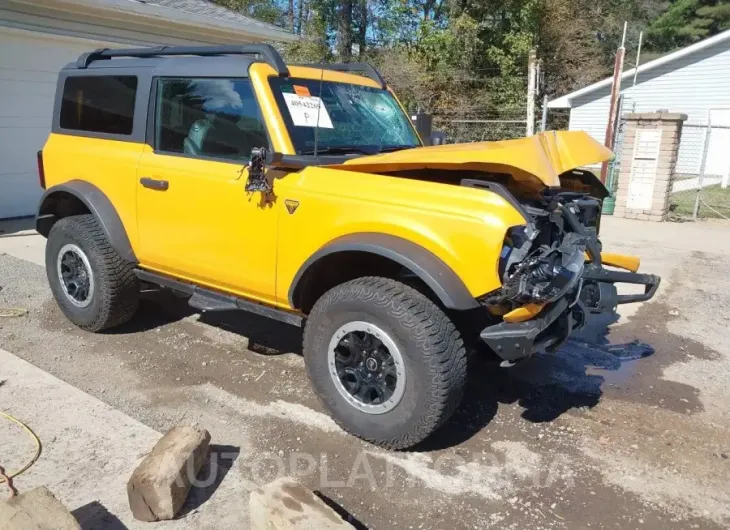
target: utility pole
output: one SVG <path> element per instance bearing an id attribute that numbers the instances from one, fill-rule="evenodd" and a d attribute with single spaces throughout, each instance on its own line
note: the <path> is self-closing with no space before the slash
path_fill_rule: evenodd
<path id="1" fill-rule="evenodd" d="M 617 103 L 621 88 L 621 77 L 625 55 L 625 44 L 627 29 L 627 23 L 625 21 L 621 45 L 617 50 L 614 67 L 613 81 L 610 99 L 610 106 L 604 144 L 610 149 L 613 149 L 614 132 L 616 123 L 616 117 Z M 600 179 L 605 185 L 609 161 L 602 163 Z"/>
<path id="2" fill-rule="evenodd" d="M 632 111 L 635 112 L 636 108 L 635 88 L 637 81 L 638 70 L 640 63 L 640 57 L 643 38 L 643 30 L 639 36 L 639 41 L 637 51 L 636 62 L 635 66 L 634 71 L 633 81 L 631 94 L 632 98 Z"/>
<path id="3" fill-rule="evenodd" d="M 535 100 L 537 76 L 536 51 L 537 50 L 533 49 L 529 51 L 528 60 L 528 76 L 527 99 L 526 130 L 526 136 L 531 136 L 534 134 L 535 116 Z"/>

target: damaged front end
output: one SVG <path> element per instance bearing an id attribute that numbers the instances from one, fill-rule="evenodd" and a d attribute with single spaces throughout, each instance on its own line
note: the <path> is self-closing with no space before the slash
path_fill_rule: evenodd
<path id="1" fill-rule="evenodd" d="M 649 300 L 654 294 L 660 282 L 659 276 L 639 274 L 633 270 L 624 272 L 604 268 L 598 236 L 601 201 L 585 193 L 547 190 L 540 198 L 520 205 L 528 224 L 514 227 L 508 232 L 502 252 L 499 265 L 503 286 L 478 300 L 494 315 L 502 316 L 502 322 L 487 327 L 479 334 L 489 347 L 503 359 L 506 366 L 539 350 L 553 351 L 573 332 L 585 325 L 587 313 L 601 313 L 615 310 L 617 304 Z M 618 295 L 615 284 L 621 282 L 645 285 L 644 294 Z M 612 259 L 611 265 L 625 267 L 630 259 Z"/>
<path id="2" fill-rule="evenodd" d="M 574 331 L 585 325 L 587 313 L 613 312 L 618 304 L 645 301 L 653 296 L 660 282 L 659 276 L 637 274 L 638 259 L 629 256 L 602 254 L 598 237 L 602 202 L 610 193 L 592 172 L 579 168 L 613 159 L 613 152 L 582 131 L 549 131 L 525 138 L 493 142 L 431 146 L 355 158 L 330 167 L 344 170 L 371 173 L 470 187 L 496 193 L 514 207 L 527 222 L 508 231 L 499 261 L 500 288 L 477 299 L 495 323 L 483 329 L 479 336 L 508 364 L 540 350 L 554 350 Z M 639 284 L 645 286 L 642 294 L 617 295 L 616 283 Z M 484 311 L 474 316 L 483 323 Z M 607 269 L 604 265 L 626 270 Z"/>

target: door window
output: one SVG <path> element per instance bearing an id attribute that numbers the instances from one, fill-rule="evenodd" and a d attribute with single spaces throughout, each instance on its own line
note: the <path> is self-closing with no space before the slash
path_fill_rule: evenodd
<path id="1" fill-rule="evenodd" d="M 177 153 L 195 156 L 237 160 L 247 160 L 253 148 L 268 146 L 265 127 L 249 80 L 242 78 L 163 78 L 158 80 L 155 127 L 155 149 L 160 152 Z"/>

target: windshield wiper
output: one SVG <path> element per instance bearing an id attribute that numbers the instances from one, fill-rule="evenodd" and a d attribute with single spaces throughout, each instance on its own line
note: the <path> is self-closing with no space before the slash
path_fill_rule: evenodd
<path id="1" fill-rule="evenodd" d="M 353 146 L 325 146 L 317 148 L 317 154 L 335 154 L 340 153 L 344 154 L 351 153 L 355 153 L 369 155 L 375 154 L 372 150 L 368 150 L 361 147 L 352 145 Z M 315 150 L 311 149 L 312 150 L 301 151 L 301 155 L 313 155 Z"/>
<path id="2" fill-rule="evenodd" d="M 411 145 L 407 145 L 403 144 L 405 145 L 400 145 L 386 146 L 379 149 L 378 152 L 379 153 L 391 152 L 396 151 L 414 148 L 418 146 Z"/>

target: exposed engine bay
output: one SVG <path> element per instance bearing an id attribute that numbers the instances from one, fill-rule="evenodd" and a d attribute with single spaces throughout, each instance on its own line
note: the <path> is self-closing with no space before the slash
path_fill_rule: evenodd
<path id="1" fill-rule="evenodd" d="M 598 239 L 602 200 L 608 193 L 604 186 L 589 171 L 573 170 L 561 176 L 562 188 L 555 190 L 541 185 L 539 181 L 520 179 L 508 173 L 472 172 L 448 170 L 428 170 L 416 172 L 405 171 L 390 173 L 395 176 L 428 180 L 488 190 L 500 195 L 511 203 L 529 221 L 526 225 L 513 227 L 507 235 L 500 259 L 499 270 L 503 286 L 481 298 L 480 302 L 494 313 L 502 314 L 527 303 L 549 304 L 575 289 L 579 291 L 583 278 L 586 251 L 594 262 L 600 263 L 600 243 Z"/>
<path id="2" fill-rule="evenodd" d="M 586 250 L 592 256 L 600 253 L 600 244 L 597 237 L 600 220 L 601 201 L 582 193 L 553 191 L 544 194 L 541 198 L 522 205 L 531 222 L 524 226 L 513 227 L 508 234 L 501 254 L 499 270 L 504 287 L 482 299 L 486 306 L 502 306 L 508 310 L 526 303 L 550 304 L 581 285 L 584 270 Z"/>

